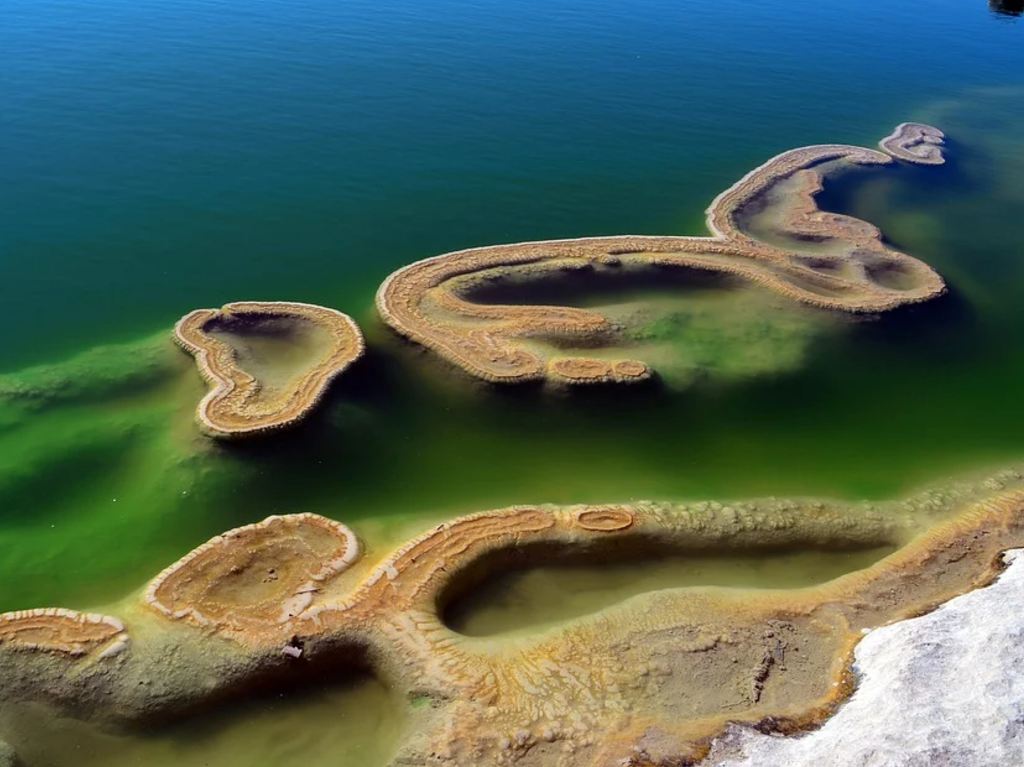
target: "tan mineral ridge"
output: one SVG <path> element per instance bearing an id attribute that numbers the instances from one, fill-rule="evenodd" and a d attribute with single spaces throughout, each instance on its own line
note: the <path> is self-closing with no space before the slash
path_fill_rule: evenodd
<path id="1" fill-rule="evenodd" d="M 638 360 L 610 360 L 552 354 L 548 357 L 523 343 L 531 338 L 584 346 L 611 342 L 615 327 L 603 315 L 583 308 L 486 304 L 474 300 L 481 290 L 496 282 L 537 278 L 571 280 L 572 273 L 581 269 L 625 273 L 654 268 L 682 268 L 735 276 L 768 288 L 797 302 L 836 311 L 874 313 L 930 299 L 945 292 L 943 279 L 925 263 L 886 246 L 878 229 L 858 219 L 819 210 L 815 200 L 824 176 L 852 167 L 891 164 L 895 158 L 917 164 L 941 164 L 942 132 L 927 126 L 905 122 L 881 142 L 882 151 L 843 145 L 808 146 L 784 152 L 754 170 L 716 198 L 706 212 L 710 237 L 628 235 L 517 243 L 460 250 L 420 261 L 392 273 L 377 292 L 377 307 L 384 321 L 402 336 L 427 347 L 473 376 L 492 382 L 554 381 L 571 384 L 639 381 L 652 375 L 648 365 Z M 748 219 L 769 212 L 786 244 L 765 243 L 747 229 Z M 785 184 L 787 194 L 775 193 Z"/>
<path id="2" fill-rule="evenodd" d="M 364 341 L 359 328 L 350 317 L 333 309 L 295 302 L 235 302 L 218 309 L 198 309 L 184 316 L 174 327 L 174 340 L 195 359 L 200 372 L 211 388 L 197 408 L 197 421 L 204 432 L 217 438 L 236 438 L 260 434 L 292 425 L 304 418 L 319 402 L 332 380 L 364 353 Z M 272 386 L 239 366 L 237 350 L 229 343 L 216 335 L 215 330 L 227 329 L 244 337 L 247 329 L 268 322 L 276 323 L 279 329 L 309 329 L 319 331 L 317 360 L 305 369 L 299 369 L 281 386 Z"/>
<path id="3" fill-rule="evenodd" d="M 918 123 L 902 123 L 896 127 L 893 133 L 883 139 L 878 146 L 898 159 L 914 163 L 930 165 L 940 165 L 945 163 L 941 148 L 945 138 L 943 132 L 931 126 Z"/>
<path id="4" fill-rule="evenodd" d="M 346 526 L 312 514 L 280 516 L 218 536 L 160 574 L 137 601 L 122 606 L 125 627 L 112 618 L 81 618 L 67 611 L 22 612 L 0 616 L 0 683 L 9 702 L 40 699 L 106 726 L 183 714 L 267 687 L 284 688 L 329 675 L 344 677 L 347 667 L 369 668 L 398 693 L 430 704 L 410 707 L 410 725 L 393 764 L 558 766 L 677 765 L 702 757 L 711 738 L 732 722 L 754 724 L 768 731 L 789 732 L 821 721 L 851 692 L 850 653 L 865 630 L 924 612 L 954 596 L 991 581 L 1000 569 L 1000 552 L 1024 544 L 1024 474 L 1012 469 L 986 479 L 923 492 L 904 501 L 875 504 L 773 499 L 749 502 L 516 507 L 463 517 L 429 530 L 393 551 L 362 551 Z M 446 605 L 498 569 L 572 557 L 594 562 L 665 555 L 709 555 L 816 549 L 846 550 L 886 546 L 896 550 L 873 565 L 817 586 L 792 589 L 677 588 L 651 592 L 530 636 L 474 638 L 454 633 L 441 618 Z"/>
<path id="5" fill-rule="evenodd" d="M 108 657 L 124 650 L 128 641 L 123 624 L 119 619 L 93 613 L 83 613 L 63 608 L 47 608 L 11 612 L 0 615 L 0 643 L 28 650 L 35 650 L 77 657 L 100 649 L 100 656 Z"/>

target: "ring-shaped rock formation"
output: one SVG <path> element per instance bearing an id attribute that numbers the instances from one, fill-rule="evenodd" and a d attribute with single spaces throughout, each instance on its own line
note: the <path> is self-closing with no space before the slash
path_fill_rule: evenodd
<path id="1" fill-rule="evenodd" d="M 427 347 L 471 375 L 495 383 L 547 380 L 570 384 L 642 381 L 652 374 L 646 362 L 630 359 L 615 360 L 559 355 L 547 356 L 528 345 L 531 340 L 583 341 L 583 345 L 608 342 L 614 330 L 610 322 L 596 311 L 562 306 L 496 305 L 474 300 L 478 292 L 494 280 L 510 276 L 552 278 L 581 269 L 625 272 L 636 269 L 674 267 L 731 275 L 768 288 L 794 301 L 830 310 L 861 313 L 880 312 L 934 298 L 946 290 L 942 278 L 924 262 L 886 246 L 877 227 L 851 217 L 819 210 L 815 199 L 825 175 L 855 166 L 888 165 L 896 159 L 919 164 L 941 164 L 942 132 L 928 126 L 905 122 L 881 142 L 882 151 L 843 145 L 808 146 L 784 152 L 755 169 L 717 197 L 706 212 L 711 237 L 627 235 L 516 243 L 460 250 L 419 261 L 396 271 L 381 285 L 375 301 L 382 319 L 401 336 Z M 749 230 L 746 219 L 766 206 L 776 209 L 788 246 L 761 241 Z"/>
<path id="2" fill-rule="evenodd" d="M 357 537 L 344 524 L 309 513 L 270 517 L 259 523 L 244 526 L 215 537 L 166 569 L 148 585 L 145 596 L 147 603 L 171 619 L 186 619 L 196 625 L 211 628 L 226 635 L 242 635 L 250 642 L 284 624 L 305 610 L 326 581 L 348 568 L 361 555 Z"/>
<path id="3" fill-rule="evenodd" d="M 326 307 L 294 302 L 234 302 L 217 309 L 197 309 L 182 317 L 174 327 L 174 341 L 194 357 L 200 373 L 211 387 L 197 407 L 196 417 L 201 429 L 212 437 L 235 438 L 256 435 L 290 426 L 304 418 L 320 401 L 332 381 L 363 355 L 365 348 L 363 337 L 357 325 L 348 315 Z M 318 362 L 299 374 L 285 390 L 272 397 L 261 396 L 265 390 L 260 380 L 239 367 L 235 348 L 208 332 L 215 323 L 258 321 L 269 318 L 287 322 L 304 322 L 326 332 L 329 347 Z"/>
<path id="4" fill-rule="evenodd" d="M 944 133 L 935 127 L 919 123 L 902 123 L 888 136 L 881 140 L 880 147 L 898 159 L 917 164 L 930 165 L 942 165 L 945 161 L 942 150 L 945 137 Z"/>

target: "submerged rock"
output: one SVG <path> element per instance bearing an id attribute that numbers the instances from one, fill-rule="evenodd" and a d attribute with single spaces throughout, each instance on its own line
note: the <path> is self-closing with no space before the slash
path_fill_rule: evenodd
<path id="1" fill-rule="evenodd" d="M 994 12 L 1002 15 L 1015 16 L 1019 16 L 1024 15 L 1024 0 L 989 0 L 989 8 Z"/>

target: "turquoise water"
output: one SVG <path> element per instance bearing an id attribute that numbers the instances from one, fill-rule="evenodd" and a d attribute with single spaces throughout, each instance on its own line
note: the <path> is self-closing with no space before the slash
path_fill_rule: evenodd
<path id="1" fill-rule="evenodd" d="M 1014 385 L 1024 371 L 1020 211 L 1024 144 L 1024 23 L 978 3 L 869 1 L 846 7 L 812 2 L 348 2 L 56 2 L 8 0 L 0 30 L 5 120 L 0 121 L 0 257 L 4 265 L 0 401 L 0 610 L 54 603 L 81 607 L 122 597 L 193 546 L 224 529 L 275 513 L 312 509 L 350 522 L 453 514 L 511 503 L 782 494 L 884 497 L 941 477 L 1020 457 L 1024 415 Z M 719 348 L 703 327 L 703 358 L 732 373 L 636 393 L 501 391 L 478 386 L 396 339 L 376 320 L 371 303 L 377 284 L 398 265 L 450 249 L 495 242 L 608 233 L 703 233 L 703 209 L 721 189 L 778 151 L 817 141 L 871 145 L 903 119 L 933 120 L 951 135 L 949 166 L 864 173 L 829 191 L 827 203 L 877 222 L 897 245 L 935 265 L 951 282 L 950 298 L 871 323 L 820 323 L 781 301 L 724 334 Z M 328 304 L 353 314 L 367 333 L 372 349 L 307 427 L 251 446 L 217 448 L 198 437 L 189 419 L 203 388 L 188 361 L 165 340 L 173 321 L 189 309 L 243 299 L 287 299 Z M 788 345 L 772 371 L 780 332 Z"/>

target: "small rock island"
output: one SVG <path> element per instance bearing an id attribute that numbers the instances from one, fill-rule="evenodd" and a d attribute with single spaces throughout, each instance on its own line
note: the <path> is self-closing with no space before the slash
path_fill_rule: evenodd
<path id="1" fill-rule="evenodd" d="M 324 307 L 299 302 L 234 302 L 217 309 L 198 309 L 184 316 L 174 327 L 174 341 L 195 358 L 200 373 L 211 387 L 197 408 L 197 420 L 202 430 L 210 436 L 227 439 L 244 437 L 282 429 L 299 422 L 318 404 L 332 381 L 363 355 L 365 347 L 361 331 L 349 315 Z"/>

